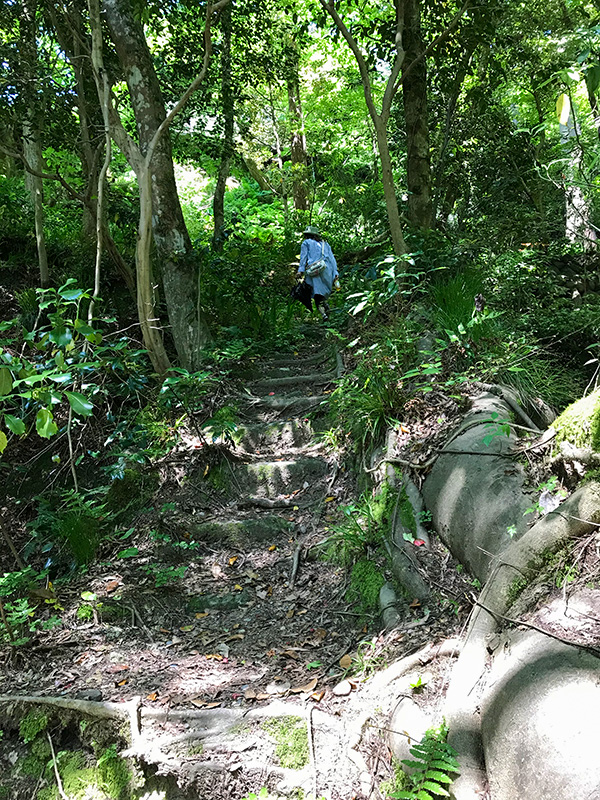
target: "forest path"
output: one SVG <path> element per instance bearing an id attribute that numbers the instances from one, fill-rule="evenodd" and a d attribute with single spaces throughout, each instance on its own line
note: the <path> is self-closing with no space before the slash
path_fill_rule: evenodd
<path id="1" fill-rule="evenodd" d="M 4 678 L 3 694 L 46 696 L 82 718 L 105 714 L 120 719 L 135 711 L 130 754 L 165 777 L 169 800 L 202 797 L 242 798 L 266 785 L 283 797 L 298 791 L 333 800 L 374 796 L 381 781 L 395 779 L 385 736 L 391 713 L 404 694 L 412 694 L 410 672 L 432 662 L 428 701 L 437 702 L 448 675 L 446 657 L 455 654 L 454 646 L 438 648 L 425 644 L 451 633 L 452 621 L 435 611 L 387 635 L 378 633 L 379 619 L 361 617 L 347 601 L 347 569 L 313 555 L 321 552 L 341 506 L 357 499 L 354 479 L 338 462 L 319 431 L 326 429 L 326 400 L 336 373 L 336 355 L 317 326 L 307 326 L 306 339 L 295 351 L 250 364 L 244 371 L 244 390 L 235 398 L 241 419 L 232 449 L 203 444 L 191 429 L 179 448 L 158 464 L 159 488 L 135 520 L 135 536 L 124 535 L 120 558 L 96 565 L 57 594 L 64 607 L 64 627 L 47 633 Z M 78 612 L 85 592 L 94 592 L 94 620 L 82 620 Z M 58 722 L 57 747 L 72 748 L 72 726 L 63 730 Z M 14 797 L 35 795 L 21 785 Z"/>

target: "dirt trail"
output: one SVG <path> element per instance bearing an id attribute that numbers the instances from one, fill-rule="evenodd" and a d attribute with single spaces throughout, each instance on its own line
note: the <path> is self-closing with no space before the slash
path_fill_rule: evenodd
<path id="1" fill-rule="evenodd" d="M 56 697 L 60 714 L 93 719 L 102 715 L 131 722 L 130 755 L 139 758 L 147 777 L 158 770 L 170 786 L 167 797 L 241 797 L 266 785 L 287 796 L 298 789 L 329 798 L 369 797 L 381 780 L 394 778 L 386 736 L 386 723 L 401 693 L 412 692 L 404 674 L 434 659 L 439 651 L 430 647 L 403 661 L 396 660 L 451 632 L 452 622 L 435 608 L 428 623 L 379 636 L 377 618 L 366 624 L 346 602 L 347 573 L 332 563 L 312 558 L 338 506 L 353 499 L 354 483 L 317 435 L 325 425 L 326 398 L 337 366 L 335 351 L 322 341 L 258 364 L 238 401 L 242 420 L 232 454 L 201 446 L 191 433 L 181 448 L 159 465 L 160 487 L 152 500 L 153 508 L 138 515 L 135 530 L 146 530 L 107 570 L 100 565 L 58 593 L 66 622 L 5 667 L 0 686 L 4 695 Z M 260 720 L 284 718 L 283 729 L 294 729 L 290 717 L 301 719 L 308 753 L 295 764 L 277 755 L 277 734 L 269 735 Z M 446 684 L 447 668 L 442 657 L 422 701 L 434 703 Z M 95 592 L 94 620 L 78 619 L 82 590 Z M 359 676 L 338 688 L 346 673 L 339 663 L 346 654 L 354 657 L 353 672 Z M 4 703 L 7 721 L 23 713 L 22 703 Z M 36 796 L 17 779 L 11 797 Z M 66 746 L 64 720 L 54 723 L 58 744 Z M 8 744 L 19 750 L 12 735 L 0 756 L 8 767 Z"/>

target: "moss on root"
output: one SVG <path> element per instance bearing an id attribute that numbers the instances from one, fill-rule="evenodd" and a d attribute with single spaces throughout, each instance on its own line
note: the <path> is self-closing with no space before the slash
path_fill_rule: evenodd
<path id="1" fill-rule="evenodd" d="M 276 742 L 276 748 L 275 753 L 279 760 L 281 767 L 289 769 L 301 769 L 309 763 L 309 756 L 307 726 L 305 721 L 298 717 L 289 716 L 278 719 L 271 719 L 264 722 L 262 727 L 272 735 Z"/>
<path id="2" fill-rule="evenodd" d="M 553 426 L 556 431 L 556 442 L 568 441 L 578 447 L 589 447 L 596 451 L 600 451 L 600 388 L 590 395 L 579 400 L 567 407 L 563 413 L 554 421 Z"/>

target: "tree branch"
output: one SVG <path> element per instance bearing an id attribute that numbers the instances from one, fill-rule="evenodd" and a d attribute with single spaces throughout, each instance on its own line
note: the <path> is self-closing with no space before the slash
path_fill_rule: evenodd
<path id="1" fill-rule="evenodd" d="M 471 0 L 466 1 L 447 28 L 432 42 L 409 64 L 404 72 L 400 81 L 400 85 L 404 82 L 416 64 L 429 56 L 437 46 L 447 39 L 457 26 L 460 20 L 470 5 Z"/>
<path id="2" fill-rule="evenodd" d="M 371 116 L 375 118 L 379 116 L 376 110 L 372 94 L 368 67 L 364 57 L 356 41 L 348 30 L 333 4 L 333 0 L 320 0 L 322 7 L 329 13 L 342 35 L 345 39 L 354 55 L 358 65 L 361 76 L 366 103 Z"/>
<path id="3" fill-rule="evenodd" d="M 216 4 L 207 6 L 206 12 L 204 34 L 204 53 L 202 67 L 200 72 L 165 118 L 160 124 L 147 148 L 146 157 L 146 163 L 150 164 L 157 144 L 165 130 L 168 128 L 173 120 L 185 106 L 191 97 L 198 88 L 204 79 L 207 71 L 212 51 L 211 31 L 213 14 L 226 6 L 231 0 L 220 0 Z"/>

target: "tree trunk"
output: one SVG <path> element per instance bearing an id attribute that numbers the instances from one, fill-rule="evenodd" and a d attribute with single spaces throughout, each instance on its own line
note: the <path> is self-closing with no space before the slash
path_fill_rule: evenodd
<path id="1" fill-rule="evenodd" d="M 307 164 L 306 140 L 304 130 L 299 77 L 299 54 L 294 48 L 293 61 L 287 82 L 288 102 L 290 117 L 291 155 L 294 205 L 295 209 L 304 211 L 308 209 L 308 196 L 306 176 Z"/>
<path id="2" fill-rule="evenodd" d="M 22 127 L 23 151 L 26 161 L 33 171 L 39 173 L 43 171 L 41 125 L 42 127 L 42 112 L 40 108 L 40 99 L 37 95 L 37 47 L 36 0 L 24 0 L 22 7 L 22 14 L 20 22 L 21 54 L 23 60 L 22 72 L 25 82 L 23 93 L 26 109 Z M 44 230 L 43 181 L 41 177 L 26 172 L 26 185 L 30 193 L 34 210 L 35 231 L 41 288 L 47 288 L 50 282 Z"/>
<path id="3" fill-rule="evenodd" d="M 190 239 L 183 217 L 174 176 L 170 137 L 167 129 L 158 141 L 151 165 L 152 214 L 151 218 L 153 237 L 161 264 L 163 285 L 173 339 L 182 367 L 192 370 L 197 367 L 201 350 L 209 338 L 207 323 L 197 310 L 197 277 Z M 110 31 L 126 79 L 135 116 L 140 150 L 143 155 L 159 126 L 166 116 L 161 91 L 141 25 L 134 16 L 131 4 L 125 0 L 103 0 L 103 6 Z"/>
<path id="4" fill-rule="evenodd" d="M 398 256 L 406 254 L 407 250 L 403 235 L 395 188 L 392 165 L 389 150 L 387 134 L 387 127 L 380 117 L 373 118 L 377 139 L 377 143 L 381 165 L 382 180 L 390 230 L 394 252 Z"/>
<path id="5" fill-rule="evenodd" d="M 403 66 L 413 65 L 403 82 L 403 95 L 407 150 L 408 217 L 412 225 L 426 229 L 432 226 L 431 168 L 430 161 L 430 143 L 427 98 L 427 63 L 423 55 L 424 47 L 421 29 L 420 0 L 406 0 L 404 8 L 404 33 L 403 42 L 406 53 Z"/>
<path id="6" fill-rule="evenodd" d="M 232 14 L 231 3 L 226 6 L 221 15 L 223 39 L 221 58 L 221 78 L 224 130 L 221 157 L 213 201 L 213 215 L 214 221 L 213 246 L 215 250 L 222 251 L 224 240 L 224 202 L 227 179 L 230 173 L 230 163 L 233 152 L 234 114 L 234 100 L 232 88 L 231 69 L 231 50 Z"/>

